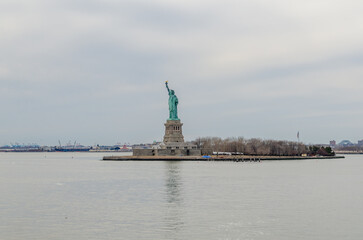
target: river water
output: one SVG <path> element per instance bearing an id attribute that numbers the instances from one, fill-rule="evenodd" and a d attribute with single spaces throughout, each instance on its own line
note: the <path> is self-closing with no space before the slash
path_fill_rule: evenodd
<path id="1" fill-rule="evenodd" d="M 328 239 L 363 239 L 363 155 L 350 155 L 344 159 L 324 160 L 247 162 L 123 162 L 101 161 L 103 153 L 0 153 L 0 240 L 38 239 L 75 239 L 79 240 L 100 239 L 245 239 L 265 240 Z"/>

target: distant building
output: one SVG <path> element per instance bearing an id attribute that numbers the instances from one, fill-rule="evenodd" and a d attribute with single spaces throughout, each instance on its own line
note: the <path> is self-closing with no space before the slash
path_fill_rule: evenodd
<path id="1" fill-rule="evenodd" d="M 344 140 L 340 142 L 339 145 L 341 147 L 350 147 L 355 145 L 351 142 L 352 141 L 347 140 Z"/>
<path id="2" fill-rule="evenodd" d="M 337 141 L 333 140 L 329 142 L 331 143 L 329 144 L 331 147 L 335 147 L 336 146 L 336 142 Z"/>

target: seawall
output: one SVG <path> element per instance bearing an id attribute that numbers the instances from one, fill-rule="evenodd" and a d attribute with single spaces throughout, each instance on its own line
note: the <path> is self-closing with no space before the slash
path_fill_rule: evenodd
<path id="1" fill-rule="evenodd" d="M 232 161 L 239 162 L 260 161 L 283 160 L 306 160 L 329 159 L 340 159 L 345 157 L 343 156 L 316 156 L 312 157 L 306 156 L 308 157 L 294 156 L 249 156 L 242 155 L 238 156 L 213 156 L 209 157 L 197 156 L 104 156 L 103 159 L 105 161 Z"/>

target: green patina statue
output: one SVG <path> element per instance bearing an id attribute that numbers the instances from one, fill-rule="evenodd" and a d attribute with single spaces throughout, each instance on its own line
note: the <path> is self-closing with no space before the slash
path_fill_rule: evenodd
<path id="1" fill-rule="evenodd" d="M 177 111 L 178 99 L 176 95 L 175 94 L 174 90 L 170 90 L 168 86 L 168 81 L 166 81 L 165 83 L 169 94 L 169 102 L 168 100 L 169 106 L 169 119 L 167 120 L 181 120 L 178 117 Z"/>

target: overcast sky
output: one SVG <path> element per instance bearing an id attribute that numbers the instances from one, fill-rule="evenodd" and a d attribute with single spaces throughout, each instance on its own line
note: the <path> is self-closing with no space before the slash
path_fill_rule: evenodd
<path id="1" fill-rule="evenodd" d="M 349 139 L 355 142 L 363 138 L 363 0 L 357 0 L 237 0 L 214 1 L 210 0 L 130 0 L 0 0 L 0 145 L 17 142 L 55 145 L 61 142 L 76 141 L 86 145 L 149 142 L 162 139 L 164 132 L 164 123 L 168 116 L 168 95 L 164 83 L 167 79 L 179 98 L 179 116 L 184 124 L 183 131 L 186 141 L 201 136 L 242 136 L 249 138 L 296 140 L 298 130 L 302 141 L 308 143 L 325 143 L 333 139 L 338 140 Z"/>

